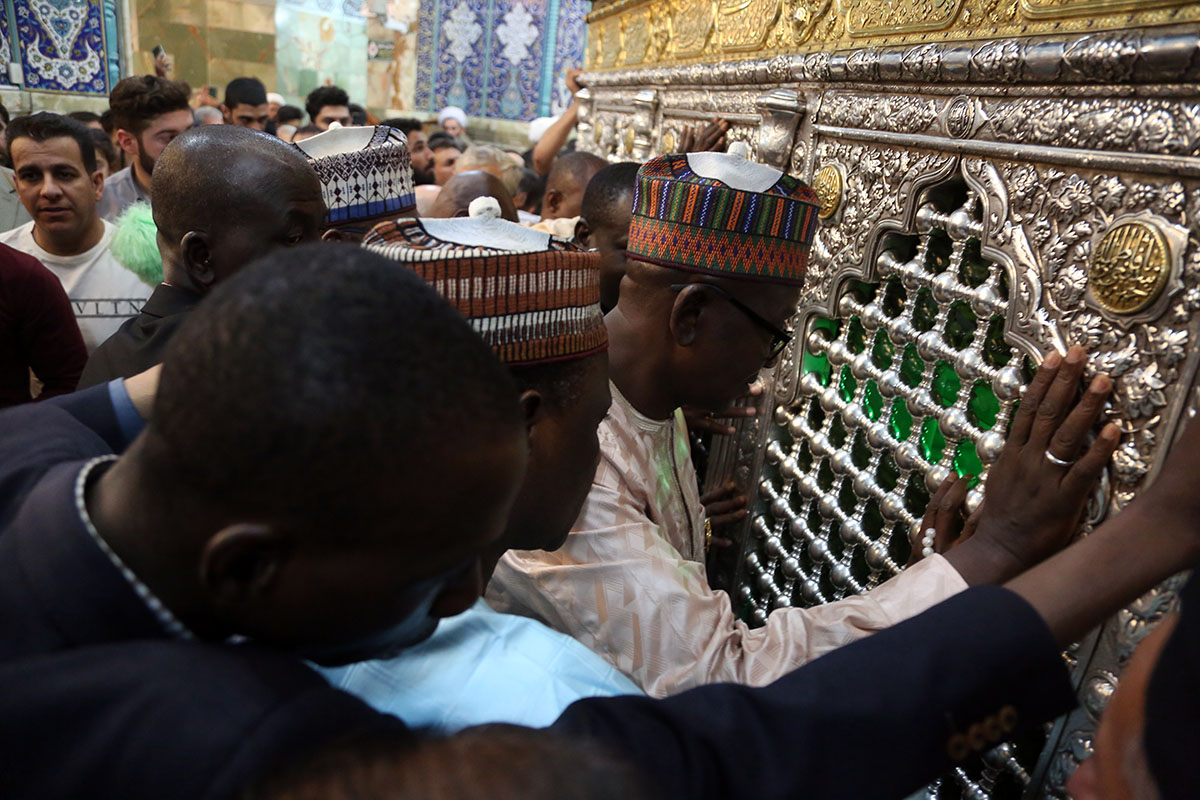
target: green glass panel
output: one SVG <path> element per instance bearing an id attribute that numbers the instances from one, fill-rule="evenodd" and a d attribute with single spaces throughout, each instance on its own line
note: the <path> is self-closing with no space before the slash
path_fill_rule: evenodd
<path id="1" fill-rule="evenodd" d="M 890 452 L 885 451 L 881 456 L 875 475 L 877 484 L 886 491 L 891 491 L 895 489 L 900 477 L 900 471 L 894 460 Z"/>
<path id="2" fill-rule="evenodd" d="M 899 316 L 908 298 L 907 293 L 898 279 L 892 279 L 887 282 L 881 306 L 887 316 L 892 317 Z"/>
<path id="3" fill-rule="evenodd" d="M 940 405 L 947 408 L 954 404 L 961 389 L 961 380 L 950 364 L 944 361 L 938 361 L 934 368 L 931 392 L 934 401 Z"/>
<path id="4" fill-rule="evenodd" d="M 1006 301 L 1009 299 L 1009 281 L 1007 271 L 1003 269 L 998 270 L 997 292 L 1002 299 Z"/>
<path id="5" fill-rule="evenodd" d="M 823 492 L 827 492 L 831 490 L 835 479 L 835 475 L 827 460 L 823 460 L 817 470 L 817 479 L 818 485 Z"/>
<path id="6" fill-rule="evenodd" d="M 894 346 L 890 339 L 882 329 L 876 332 L 872 353 L 872 362 L 880 369 L 887 369 L 891 367 L 894 359 Z"/>
<path id="7" fill-rule="evenodd" d="M 912 318 L 913 325 L 917 330 L 925 331 L 931 330 L 935 325 L 938 311 L 938 306 L 932 295 L 931 291 L 927 288 L 921 288 L 918 292 Z"/>
<path id="8" fill-rule="evenodd" d="M 797 464 L 801 471 L 805 473 L 811 471 L 813 463 L 813 457 L 806 441 L 801 444 L 794 457 Z"/>
<path id="9" fill-rule="evenodd" d="M 826 355 L 811 353 L 806 346 L 803 351 L 801 368 L 802 374 L 817 373 L 823 386 L 828 386 L 831 376 L 831 366 Z M 826 331 L 826 340 L 833 340 L 838 334 L 838 322 L 825 318 L 816 318 L 812 324 L 812 329 Z"/>
<path id="10" fill-rule="evenodd" d="M 847 433 L 840 415 L 834 414 L 831 419 L 828 432 L 828 437 L 833 446 L 841 449 L 845 444 L 847 437 Z"/>
<path id="11" fill-rule="evenodd" d="M 824 411 L 821 407 L 818 399 L 814 397 L 810 400 L 808 410 L 808 420 L 809 426 L 814 430 L 820 430 L 824 423 L 826 415 Z"/>
<path id="12" fill-rule="evenodd" d="M 1023 381 L 1026 385 L 1031 382 L 1037 370 L 1037 364 L 1028 356 L 1023 356 L 1021 366 L 1021 375 Z"/>
<path id="13" fill-rule="evenodd" d="M 967 303 L 958 300 L 951 305 L 943 335 L 943 340 L 956 350 L 962 350 L 969 347 L 974 338 L 977 325 L 977 318 Z"/>
<path id="14" fill-rule="evenodd" d="M 850 350 L 855 354 L 862 352 L 865 347 L 866 332 L 858 316 L 854 316 L 850 320 L 847 331 L 846 343 Z"/>
<path id="15" fill-rule="evenodd" d="M 864 506 L 864 511 L 861 526 L 864 532 L 872 539 L 877 539 L 883 532 L 884 519 L 875 500 L 867 500 Z"/>
<path id="16" fill-rule="evenodd" d="M 967 407 L 969 421 L 982 430 L 989 430 L 995 425 L 999 412 L 1000 405 L 992 390 L 986 382 L 977 382 L 972 388 Z"/>
<path id="17" fill-rule="evenodd" d="M 1003 339 L 1003 328 L 1004 322 L 1002 317 L 995 316 L 989 321 L 985 337 L 983 351 L 983 356 L 985 363 L 994 368 L 1000 368 L 1006 366 L 1012 357 L 1012 349 Z"/>
<path id="18" fill-rule="evenodd" d="M 930 495 L 925 486 L 923 475 L 919 472 L 914 472 L 910 475 L 904 494 L 906 509 L 919 519 L 923 515 L 929 502 Z"/>
<path id="19" fill-rule="evenodd" d="M 879 417 L 882 410 L 883 402 L 882 397 L 874 380 L 869 380 L 865 383 L 863 395 L 863 406 L 866 414 L 871 421 L 876 421 Z"/>
<path id="20" fill-rule="evenodd" d="M 892 436 L 900 441 L 907 441 L 913 425 L 913 418 L 903 399 L 897 399 L 892 402 L 889 426 Z"/>
<path id="21" fill-rule="evenodd" d="M 925 365 L 914 344 L 909 343 L 905 348 L 900 370 L 900 375 L 903 382 L 910 387 L 915 387 L 921 383 L 924 373 Z"/>
<path id="22" fill-rule="evenodd" d="M 878 285 L 855 280 L 849 283 L 847 291 L 855 296 L 858 301 L 864 303 L 870 302 L 874 297 L 876 293 Z"/>
<path id="23" fill-rule="evenodd" d="M 977 454 L 974 443 L 969 440 L 963 440 L 955 447 L 954 466 L 959 475 L 970 475 L 974 476 L 969 486 L 973 487 L 978 481 L 983 468 L 982 463 Z"/>
<path id="24" fill-rule="evenodd" d="M 978 287 L 988 279 L 991 271 L 991 262 L 981 256 L 980 243 L 977 239 L 970 239 L 964 247 L 962 263 L 959 272 L 959 277 L 961 281 L 972 287 Z"/>
<path id="25" fill-rule="evenodd" d="M 839 385 L 839 393 L 843 400 L 849 402 L 854 399 L 857 389 L 857 382 L 854 378 L 848 365 L 844 365 L 841 371 Z"/>
<path id="26" fill-rule="evenodd" d="M 937 418 L 929 417 L 923 421 L 921 428 L 920 442 L 922 451 L 927 461 L 931 463 L 937 463 L 941 460 L 946 444 L 946 440 L 939 428 Z"/>
<path id="27" fill-rule="evenodd" d="M 865 469 L 869 464 L 871 457 L 871 451 L 863 431 L 859 430 L 855 434 L 851 451 L 851 455 L 852 463 L 859 469 Z"/>
<path id="28" fill-rule="evenodd" d="M 888 545 L 888 553 L 894 562 L 902 565 L 907 563 L 912 554 L 912 548 L 907 532 L 902 524 L 897 524 L 892 529 Z"/>
<path id="29" fill-rule="evenodd" d="M 848 515 L 852 513 L 857 505 L 858 501 L 857 495 L 853 492 L 852 481 L 848 480 L 844 480 L 840 488 L 838 495 L 838 503 L 841 510 Z"/>
<path id="30" fill-rule="evenodd" d="M 950 266 L 953 243 L 945 232 L 939 229 L 934 229 L 929 235 L 927 252 L 925 261 L 927 270 L 932 273 L 939 274 L 944 271 Z"/>

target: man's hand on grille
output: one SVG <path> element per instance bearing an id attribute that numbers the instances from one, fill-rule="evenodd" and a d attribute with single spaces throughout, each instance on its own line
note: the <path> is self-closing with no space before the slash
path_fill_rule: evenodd
<path id="1" fill-rule="evenodd" d="M 979 520 L 979 510 L 968 517 L 964 516 L 965 502 L 970 482 L 974 476 L 951 474 L 941 484 L 930 499 L 919 529 L 912 538 L 912 555 L 908 563 L 909 567 L 929 554 L 923 552 L 929 531 L 934 530 L 931 549 L 934 553 L 943 554 L 970 538 Z"/>
<path id="2" fill-rule="evenodd" d="M 756 405 L 743 405 L 735 404 L 722 411 L 714 413 L 688 406 L 683 407 L 685 422 L 689 432 L 695 434 L 710 433 L 716 435 L 734 435 L 736 427 L 717 421 L 721 419 L 737 419 L 755 417 L 758 412 Z M 756 381 L 750 387 L 746 394 L 739 398 L 738 402 L 749 399 L 755 402 L 763 391 L 762 383 Z"/>
<path id="3" fill-rule="evenodd" d="M 1106 375 L 1097 376 L 1077 400 L 1079 384 L 1087 360 L 1083 348 L 1073 347 L 1064 360 L 1055 352 L 1048 356 L 1023 395 L 1003 451 L 987 477 L 985 502 L 978 508 L 974 532 L 969 541 L 949 551 L 946 556 L 969 584 L 1003 582 L 1035 565 L 1068 544 L 1075 533 L 1086 501 L 1119 441 L 1118 426 L 1108 423 L 1090 445 L 1086 441 L 1102 412 L 1113 383 Z"/>
<path id="4" fill-rule="evenodd" d="M 739 491 L 736 485 L 731 481 L 703 495 L 699 498 L 705 510 L 709 528 L 712 532 L 711 539 L 706 542 L 706 546 L 719 547 L 727 547 L 733 543 L 731 539 L 717 535 L 722 528 L 745 519 L 748 513 L 747 505 L 748 499 L 747 495 Z"/>
<path id="5" fill-rule="evenodd" d="M 698 129 L 699 125 L 685 127 L 681 132 L 679 142 L 677 146 L 680 153 L 702 152 L 710 151 L 715 152 L 724 152 L 727 146 L 727 139 L 726 135 L 731 124 L 719 117 L 702 129 Z"/>

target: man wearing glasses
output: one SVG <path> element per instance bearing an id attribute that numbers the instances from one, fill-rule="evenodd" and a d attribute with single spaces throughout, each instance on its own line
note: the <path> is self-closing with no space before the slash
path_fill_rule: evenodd
<path id="1" fill-rule="evenodd" d="M 703 560 L 711 531 L 701 502 L 681 408 L 686 405 L 713 411 L 726 409 L 792 339 L 785 329 L 796 307 L 816 223 L 817 200 L 807 185 L 774 169 L 723 152 L 667 155 L 644 164 L 638 174 L 628 246 L 628 266 L 617 305 L 608 315 L 612 405 L 599 430 L 601 455 L 590 493 L 564 547 L 557 551 L 509 551 L 497 567 L 487 595 L 495 608 L 537 618 L 589 645 L 656 698 L 710 682 L 765 683 L 823 653 L 916 614 L 968 586 L 943 556 L 934 554 L 872 592 L 817 608 L 776 610 L 765 627 L 752 629 L 735 617 L 729 595 L 709 588 Z"/>

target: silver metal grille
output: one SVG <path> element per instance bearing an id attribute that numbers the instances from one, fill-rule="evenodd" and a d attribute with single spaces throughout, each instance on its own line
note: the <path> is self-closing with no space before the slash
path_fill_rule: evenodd
<path id="1" fill-rule="evenodd" d="M 814 318 L 808 323 L 797 403 L 776 408 L 760 490 L 764 510 L 753 521 L 757 546 L 746 553 L 744 569 L 749 577 L 738 590 L 751 618 L 763 623 L 771 608 L 819 604 L 867 590 L 899 572 L 911 554 L 910 539 L 917 531 L 931 492 L 953 471 L 982 477 L 1002 449 L 1006 425 L 1024 381 L 1018 355 L 1002 336 L 1009 281 L 1003 268 L 980 256 L 979 198 L 962 183 L 947 183 L 927 191 L 917 213 L 914 234 L 890 236 L 878 258 L 879 283 L 853 282 L 838 301 L 838 319 Z M 968 510 L 975 510 L 983 496 L 977 484 L 969 491 Z"/>

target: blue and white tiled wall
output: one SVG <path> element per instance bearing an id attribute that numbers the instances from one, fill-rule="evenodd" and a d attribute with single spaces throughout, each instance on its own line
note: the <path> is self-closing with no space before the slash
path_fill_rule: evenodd
<path id="1" fill-rule="evenodd" d="M 415 106 L 417 110 L 435 111 L 447 105 L 461 106 L 469 116 L 525 120 L 558 112 L 570 101 L 561 75 L 568 66 L 582 65 L 585 47 L 587 0 L 423 0 L 419 17 Z"/>
<path id="2" fill-rule="evenodd" d="M 117 0 L 5 0 L 0 17 L 0 83 L 43 92 L 61 92 L 106 96 L 120 74 L 117 15 Z M 21 77 L 8 73 L 7 65 L 13 62 L 21 64 Z"/>

